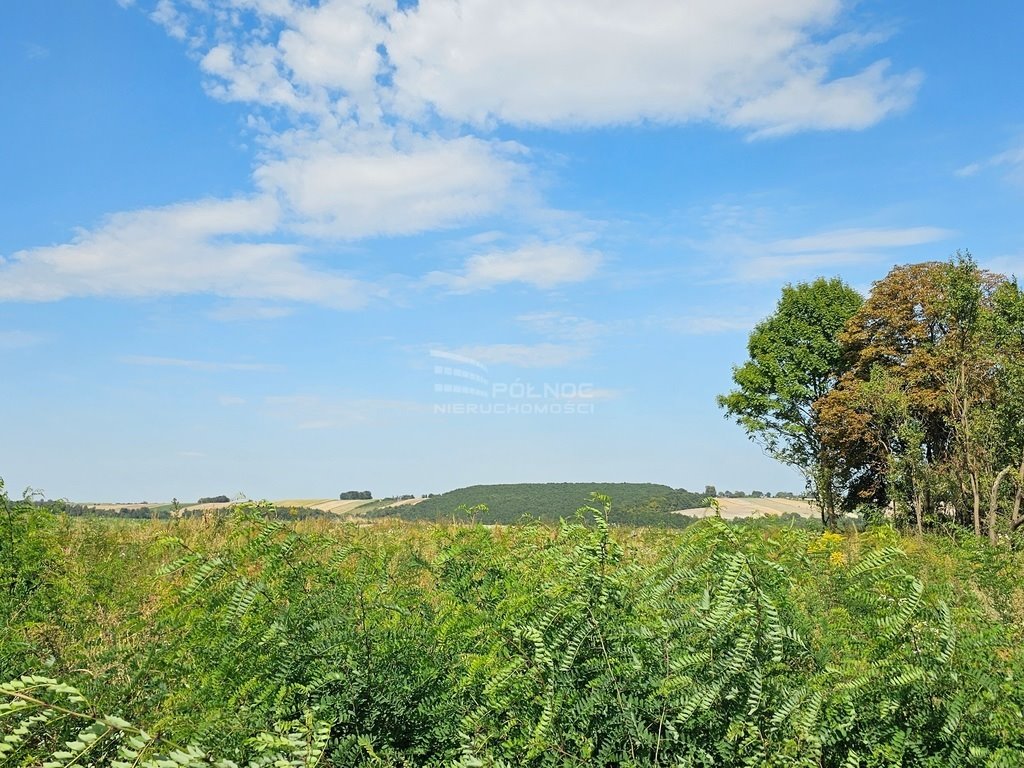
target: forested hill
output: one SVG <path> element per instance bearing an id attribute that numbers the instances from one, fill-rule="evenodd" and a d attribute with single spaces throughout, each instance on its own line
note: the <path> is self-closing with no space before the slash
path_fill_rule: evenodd
<path id="1" fill-rule="evenodd" d="M 484 523 L 514 523 L 526 516 L 549 521 L 573 517 L 579 508 L 590 503 L 590 493 L 597 492 L 612 498 L 611 522 L 638 525 L 675 525 L 685 523 L 688 518 L 669 514 L 674 510 L 704 506 L 704 498 L 701 494 L 654 483 L 596 483 L 535 483 L 479 485 L 453 490 L 412 505 L 380 510 L 375 514 L 422 520 L 452 519 L 452 515 L 466 517 L 467 513 L 459 509 L 486 505 L 487 510 L 475 512 L 475 520 Z"/>

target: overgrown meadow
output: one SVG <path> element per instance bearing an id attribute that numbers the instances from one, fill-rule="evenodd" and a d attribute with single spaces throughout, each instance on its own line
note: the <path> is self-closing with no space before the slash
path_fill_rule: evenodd
<path id="1" fill-rule="evenodd" d="M 506 527 L 381 521 L 369 524 L 269 519 L 254 505 L 225 516 L 166 521 L 110 521 L 76 518 L 2 496 L 0 514 L 0 765 L 11 766 L 321 765 L 326 766 L 1024 766 L 1024 595 L 1021 554 L 954 531 L 907 537 L 884 525 L 843 534 L 767 524 L 729 525 L 714 517 L 681 530 L 617 527 L 614 508 L 602 497 L 580 519 Z"/>

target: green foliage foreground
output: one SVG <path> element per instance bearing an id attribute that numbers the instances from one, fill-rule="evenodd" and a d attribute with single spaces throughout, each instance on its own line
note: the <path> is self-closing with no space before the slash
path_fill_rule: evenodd
<path id="1" fill-rule="evenodd" d="M 606 500 L 597 499 L 593 526 L 535 524 L 512 528 L 423 524 L 339 525 L 317 520 L 290 522 L 266 519 L 253 507 L 225 519 L 111 523 L 63 516 L 0 496 L 0 764 L 15 766 L 377 765 L 386 766 L 889 766 L 1024 765 L 1024 658 L 1020 649 L 1024 607 L 1019 556 L 974 539 L 903 538 L 888 528 L 844 536 L 798 529 L 732 526 L 713 518 L 679 531 L 609 528 Z"/>

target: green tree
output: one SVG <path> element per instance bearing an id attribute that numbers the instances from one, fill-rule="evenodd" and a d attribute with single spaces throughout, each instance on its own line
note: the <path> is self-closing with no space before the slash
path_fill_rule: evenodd
<path id="1" fill-rule="evenodd" d="M 918 530 L 941 518 L 951 519 L 997 541 L 999 511 L 1012 504 L 1013 512 L 1006 516 L 1012 531 L 1019 516 L 1024 480 L 1024 364 L 1024 301 L 1015 282 L 979 268 L 969 253 L 957 252 L 950 260 L 898 266 L 872 287 L 871 293 L 839 338 L 850 367 L 834 389 L 816 404 L 819 434 L 825 446 L 847 466 L 846 502 L 849 507 L 864 501 L 911 510 Z M 1004 483 L 1010 477 L 1018 491 L 1012 500 Z"/>
<path id="2" fill-rule="evenodd" d="M 840 467 L 825 449 L 818 435 L 815 402 L 832 390 L 845 367 L 838 336 L 861 305 L 862 297 L 838 278 L 829 279 L 820 278 L 811 283 L 784 286 L 775 313 L 756 326 L 748 340 L 749 361 L 733 370 L 734 390 L 718 397 L 718 404 L 771 456 L 798 469 L 805 477 L 808 489 L 818 502 L 824 524 L 833 525 L 836 521 L 836 502 Z"/>
<path id="3" fill-rule="evenodd" d="M 1016 487 L 1008 521 L 1011 534 L 1024 524 L 1024 517 L 1021 513 L 1024 500 L 1024 295 L 1015 278 L 999 285 L 993 293 L 993 308 L 990 333 L 995 351 L 995 366 L 998 398 L 995 404 L 996 438 L 999 465 L 1012 468 Z M 989 522 L 990 536 L 993 535 L 999 488 L 997 483 L 990 498 Z"/>

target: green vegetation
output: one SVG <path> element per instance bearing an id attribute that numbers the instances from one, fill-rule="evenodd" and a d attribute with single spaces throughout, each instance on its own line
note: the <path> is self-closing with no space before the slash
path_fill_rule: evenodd
<path id="1" fill-rule="evenodd" d="M 339 500 L 371 500 L 373 497 L 370 491 L 353 491 L 340 492 Z"/>
<path id="2" fill-rule="evenodd" d="M 0 495 L 0 761 L 4 766 L 126 766 L 273 765 L 374 766 L 1011 766 L 1024 764 L 1024 602 L 1020 554 L 971 535 L 902 538 L 890 526 L 844 535 L 769 525 L 726 525 L 715 517 L 680 530 L 611 527 L 617 516 L 600 498 L 587 513 L 595 525 L 533 523 L 511 527 L 381 521 L 368 527 L 319 519 L 291 522 L 268 519 L 251 504 L 225 516 L 126 523 L 77 518 Z"/>
<path id="3" fill-rule="evenodd" d="M 918 532 L 958 525 L 994 542 L 1015 536 L 1024 523 L 1024 295 L 1015 280 L 981 270 L 968 254 L 958 252 L 951 260 L 899 266 L 875 284 L 865 302 L 835 298 L 827 323 L 821 310 L 830 294 L 847 295 L 839 280 L 785 288 L 776 314 L 757 327 L 750 338 L 750 361 L 733 371 L 737 389 L 719 399 L 720 404 L 775 456 L 803 469 L 822 507 L 824 521 L 834 525 L 838 510 L 859 510 L 867 517 L 885 516 Z"/>
<path id="4" fill-rule="evenodd" d="M 99 508 L 93 505 L 46 500 L 33 500 L 27 503 L 73 517 L 78 517 L 135 520 L 168 520 L 176 518 L 190 518 L 216 516 L 230 516 L 230 510 L 197 509 L 186 506 L 167 504 L 163 505 L 122 507 L 117 509 Z M 315 518 L 332 518 L 333 514 L 316 509 L 298 506 L 270 505 L 263 504 L 262 508 L 266 516 L 284 520 Z"/>
<path id="5" fill-rule="evenodd" d="M 429 497 L 413 505 L 377 509 L 367 514 L 378 517 L 389 516 L 407 520 L 448 521 L 469 516 L 477 522 L 488 524 L 515 524 L 527 518 L 556 523 L 563 518 L 573 518 L 577 510 L 588 501 L 592 492 L 608 495 L 616 500 L 616 522 L 626 525 L 681 527 L 692 521 L 688 517 L 671 514 L 674 510 L 706 507 L 706 497 L 681 489 L 673 489 L 668 486 L 648 483 L 524 483 L 520 484 L 476 485 Z"/>
<path id="6" fill-rule="evenodd" d="M 824 523 L 834 525 L 838 519 L 837 504 L 838 467 L 831 454 L 823 448 L 818 414 L 813 405 L 832 390 L 842 369 L 844 355 L 838 336 L 861 305 L 862 299 L 858 293 L 838 279 L 828 280 L 821 278 L 812 283 L 785 287 L 775 313 L 755 327 L 748 340 L 749 361 L 732 372 L 737 389 L 718 398 L 718 403 L 773 457 L 798 469 L 804 475 L 808 490 L 817 501 Z"/>

